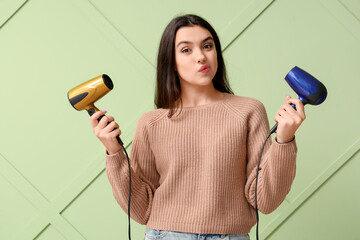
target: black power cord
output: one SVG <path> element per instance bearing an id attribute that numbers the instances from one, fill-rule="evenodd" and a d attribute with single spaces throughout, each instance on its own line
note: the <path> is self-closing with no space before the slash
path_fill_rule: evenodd
<path id="1" fill-rule="evenodd" d="M 265 141 L 261 149 L 261 150 L 258 162 L 256 174 L 255 192 L 255 207 L 257 220 L 256 231 L 256 238 L 257 240 L 259 239 L 258 234 L 259 218 L 257 202 L 257 191 L 258 177 L 260 162 L 264 147 L 268 139 L 271 135 L 272 133 L 276 131 L 276 127 L 275 129 L 273 128 L 270 132 Z"/>
<path id="2" fill-rule="evenodd" d="M 131 240 L 131 236 L 130 221 L 130 207 L 131 191 L 131 177 L 130 164 L 128 155 L 126 150 L 124 146 L 122 145 L 121 145 L 126 155 L 128 163 L 129 171 L 129 190 L 128 207 L 128 234 L 129 240 Z"/>
<path id="3" fill-rule="evenodd" d="M 129 190 L 128 207 L 128 221 L 129 225 L 128 228 L 128 232 L 129 240 L 131 240 L 131 236 L 130 221 L 130 208 L 131 190 L 131 177 L 130 164 L 128 155 L 123 143 L 119 136 L 116 136 L 116 138 L 118 142 L 123 149 L 126 155 L 128 163 L 129 173 Z M 91 108 L 88 112 L 91 117 L 95 112 L 95 110 Z M 103 115 L 98 118 L 98 122 L 100 122 L 100 120 L 106 115 Z M 111 123 L 109 122 L 108 122 L 107 125 Z"/>

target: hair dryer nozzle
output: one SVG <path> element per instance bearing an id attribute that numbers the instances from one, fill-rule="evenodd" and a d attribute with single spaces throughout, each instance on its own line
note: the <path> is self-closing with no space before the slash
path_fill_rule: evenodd
<path id="1" fill-rule="evenodd" d="M 285 79 L 293 90 L 299 95 L 299 99 L 305 104 L 318 105 L 322 103 L 326 99 L 327 95 L 327 90 L 325 86 L 318 80 L 307 72 L 296 66 L 286 75 Z"/>

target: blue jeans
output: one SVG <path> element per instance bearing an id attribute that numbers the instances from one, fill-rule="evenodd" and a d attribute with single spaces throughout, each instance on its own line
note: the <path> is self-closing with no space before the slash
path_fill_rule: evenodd
<path id="1" fill-rule="evenodd" d="M 147 228 L 146 227 L 145 239 L 143 240 L 250 240 L 249 235 L 247 234 L 196 234 L 192 233 L 176 232 L 171 231 L 155 230 Z"/>

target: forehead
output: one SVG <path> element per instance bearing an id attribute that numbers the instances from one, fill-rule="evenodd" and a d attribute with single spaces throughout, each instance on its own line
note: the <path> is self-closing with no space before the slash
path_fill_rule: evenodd
<path id="1" fill-rule="evenodd" d="M 194 43 L 203 41 L 205 39 L 210 36 L 212 37 L 211 33 L 205 28 L 204 28 L 200 26 L 196 25 L 194 26 L 188 26 L 182 27 L 179 29 L 178 30 L 175 37 L 175 45 L 180 42 L 183 41 L 193 42 Z"/>

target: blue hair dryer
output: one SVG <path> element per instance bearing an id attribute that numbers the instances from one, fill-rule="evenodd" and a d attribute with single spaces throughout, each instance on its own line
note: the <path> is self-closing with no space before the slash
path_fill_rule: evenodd
<path id="1" fill-rule="evenodd" d="M 326 99 L 327 95 L 327 90 L 325 86 L 318 80 L 307 72 L 296 66 L 285 76 L 285 79 L 290 86 L 298 95 L 300 100 L 302 101 L 303 105 L 309 104 L 314 105 L 318 105 L 322 103 Z M 270 129 L 270 134 L 275 133 L 278 125 L 277 122 L 271 130 Z M 294 104 L 290 105 L 296 109 Z"/>

